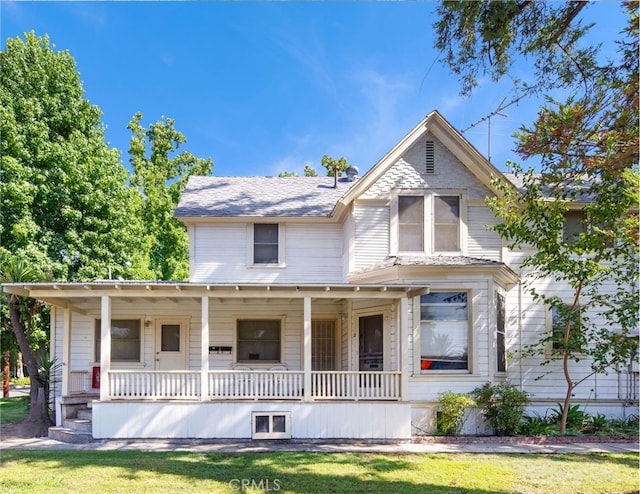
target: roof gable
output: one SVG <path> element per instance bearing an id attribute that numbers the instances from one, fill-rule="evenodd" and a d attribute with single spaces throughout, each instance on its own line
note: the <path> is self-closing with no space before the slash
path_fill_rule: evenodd
<path id="1" fill-rule="evenodd" d="M 404 155 L 421 139 L 429 133 L 439 141 L 472 175 L 476 177 L 481 184 L 493 191 L 495 190 L 491 185 L 491 177 L 501 177 L 508 182 L 504 175 L 485 158 L 453 127 L 436 111 L 433 111 L 414 128 L 362 177 L 357 182 L 355 186 L 349 189 L 341 199 L 342 207 L 347 206 L 350 202 L 363 195 L 386 173 L 401 160 Z"/>

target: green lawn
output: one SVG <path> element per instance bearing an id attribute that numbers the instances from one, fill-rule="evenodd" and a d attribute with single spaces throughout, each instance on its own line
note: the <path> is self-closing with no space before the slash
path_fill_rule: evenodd
<path id="1" fill-rule="evenodd" d="M 255 492 L 310 493 L 314 494 L 372 492 L 390 494 L 403 493 L 554 493 L 630 493 L 638 490 L 638 454 L 495 454 L 402 454 L 306 453 L 286 452 L 255 454 L 209 454 L 178 452 L 99 451 L 44 451 L 6 450 L 1 452 L 0 484 L 3 493 L 107 493 L 164 492 L 214 493 Z"/>
<path id="2" fill-rule="evenodd" d="M 28 415 L 29 407 L 29 396 L 21 396 L 17 397 L 0 398 L 0 423 L 14 423 L 22 421 Z"/>

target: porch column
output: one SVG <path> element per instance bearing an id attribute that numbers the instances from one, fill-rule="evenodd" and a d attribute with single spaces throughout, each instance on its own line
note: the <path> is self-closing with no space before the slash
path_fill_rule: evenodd
<path id="1" fill-rule="evenodd" d="M 101 300 L 101 330 L 100 349 L 100 400 L 103 401 L 109 400 L 110 396 L 108 371 L 110 370 L 111 352 L 111 298 L 107 295 L 102 295 Z"/>
<path id="2" fill-rule="evenodd" d="M 62 396 L 67 396 L 69 389 L 70 367 L 70 352 L 71 330 L 71 311 L 69 308 L 65 308 L 63 314 L 63 329 L 62 352 L 62 373 L 61 392 Z M 51 349 L 55 348 L 55 339 L 53 339 L 51 343 Z M 51 327 L 55 327 L 55 321 L 52 321 Z"/>
<path id="3" fill-rule="evenodd" d="M 209 345 L 210 341 L 209 334 L 209 296 L 202 296 L 201 299 L 201 373 L 200 400 L 204 401 L 208 399 L 208 382 L 209 360 Z"/>
<path id="4" fill-rule="evenodd" d="M 311 387 L 312 383 L 311 372 L 312 345 L 311 328 L 311 298 L 307 296 L 308 297 L 304 297 L 304 322 L 303 345 L 303 358 L 304 380 L 304 402 L 312 401 L 312 392 Z"/>
<path id="5" fill-rule="evenodd" d="M 399 370 L 401 371 L 400 390 L 400 398 L 403 402 L 408 401 L 408 381 L 411 370 L 409 366 L 410 359 L 408 354 L 409 350 L 409 342 L 412 335 L 409 325 L 409 305 L 407 297 L 401 297 L 399 305 L 399 320 L 400 326 L 399 330 L 400 338 Z"/>

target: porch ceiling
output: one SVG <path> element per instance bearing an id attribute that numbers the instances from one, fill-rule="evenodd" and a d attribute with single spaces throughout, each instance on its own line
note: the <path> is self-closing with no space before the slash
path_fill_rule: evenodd
<path id="1" fill-rule="evenodd" d="M 31 283 L 10 283 L 1 285 L 5 293 L 31 297 L 59 307 L 70 307 L 88 299 L 97 298 L 105 295 L 116 298 L 140 299 L 145 298 L 164 298 L 175 299 L 209 297 L 216 298 L 249 299 L 282 298 L 286 299 L 307 297 L 324 299 L 393 298 L 397 299 L 410 295 L 413 291 L 425 288 L 424 284 L 276 284 L 201 284 L 182 282 L 110 281 L 79 282 L 75 283 L 53 283 L 49 282 Z"/>

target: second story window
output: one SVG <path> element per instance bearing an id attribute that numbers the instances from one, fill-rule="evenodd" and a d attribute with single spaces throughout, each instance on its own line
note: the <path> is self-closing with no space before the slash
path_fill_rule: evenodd
<path id="1" fill-rule="evenodd" d="M 424 194 L 416 194 L 398 195 L 391 223 L 396 222 L 396 229 L 394 230 L 391 249 L 401 253 L 420 253 L 430 255 L 442 253 L 459 253 L 463 251 L 463 195 L 441 195 L 428 192 Z"/>
<path id="2" fill-rule="evenodd" d="M 400 251 L 424 251 L 424 196 L 398 196 L 399 248 Z"/>
<path id="3" fill-rule="evenodd" d="M 434 196 L 434 252 L 456 252 L 460 251 L 460 198 L 457 196 Z"/>
<path id="4" fill-rule="evenodd" d="M 254 224 L 253 247 L 253 260 L 254 264 L 277 264 L 279 261 L 279 224 Z"/>

